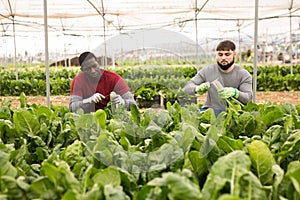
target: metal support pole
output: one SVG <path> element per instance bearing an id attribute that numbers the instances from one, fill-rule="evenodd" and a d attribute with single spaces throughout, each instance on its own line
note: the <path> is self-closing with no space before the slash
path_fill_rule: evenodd
<path id="1" fill-rule="evenodd" d="M 47 0 L 44 0 L 44 25 L 45 43 L 45 59 L 46 77 L 46 89 L 47 103 L 47 107 L 50 108 L 50 86 L 49 69 L 49 60 L 48 43 L 48 29 L 47 12 Z"/>
<path id="2" fill-rule="evenodd" d="M 17 55 L 16 44 L 16 40 L 15 25 L 15 21 L 14 16 L 12 16 L 13 20 L 13 32 L 14 46 L 14 63 L 16 71 L 16 80 L 18 80 L 18 72 L 17 59 Z"/>
<path id="3" fill-rule="evenodd" d="M 196 37 L 195 35 L 196 39 L 196 68 L 199 69 L 199 63 L 198 48 L 198 23 L 197 16 L 199 12 L 198 11 L 197 4 L 197 0 L 195 2 L 195 31 Z"/>
<path id="4" fill-rule="evenodd" d="M 290 28 L 290 73 L 292 76 L 293 72 L 293 62 L 292 64 L 293 59 L 293 55 L 292 40 L 292 21 L 291 12 L 293 5 L 293 0 L 291 2 L 291 4 L 289 10 L 289 14 L 290 14 L 289 18 Z"/>
<path id="5" fill-rule="evenodd" d="M 253 78 L 253 102 L 256 103 L 256 96 L 257 80 L 257 48 L 258 32 L 258 0 L 255 0 L 255 22 L 254 39 L 254 61 Z"/>

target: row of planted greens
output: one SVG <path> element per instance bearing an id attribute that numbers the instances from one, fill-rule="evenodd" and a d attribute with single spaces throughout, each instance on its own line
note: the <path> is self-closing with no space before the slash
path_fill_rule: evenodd
<path id="1" fill-rule="evenodd" d="M 300 142 L 300 105 L 285 104 L 279 105 L 250 103 L 243 107 L 235 102 L 230 103 L 226 114 L 223 113 L 216 118 L 212 109 L 199 113 L 195 104 L 183 107 L 176 103 L 172 105 L 168 103 L 166 110 L 147 109 L 142 113 L 133 105 L 129 111 L 122 107 L 112 110 L 108 108 L 90 114 L 70 113 L 66 107 L 47 107 L 34 104 L 29 106 L 23 93 L 20 97 L 20 107 L 12 109 L 9 100 L 4 101 L 0 110 L 0 164 L 0 198 L 17 200 L 38 199 L 89 200 L 87 199 L 111 200 L 133 199 L 137 200 L 156 199 L 164 200 L 179 199 L 207 200 L 222 199 L 287 199 L 292 200 L 300 198 L 299 182 L 300 162 L 299 146 Z"/>
<path id="2" fill-rule="evenodd" d="M 131 67 L 112 69 L 108 69 L 118 73 L 124 78 L 133 92 L 146 85 L 159 84 L 168 89 L 177 92 L 181 90 L 188 80 L 196 74 L 197 70 L 194 66 L 178 66 L 174 67 L 170 66 L 161 66 L 159 67 Z M 0 96 L 19 96 L 23 92 L 27 95 L 33 96 L 36 95 L 45 95 L 46 91 L 46 77 L 45 70 L 41 69 L 27 70 L 18 71 L 18 80 L 16 80 L 16 72 L 13 70 L 0 70 Z M 257 74 L 257 91 L 300 91 L 300 65 L 295 65 L 293 68 L 293 74 L 290 73 L 290 66 L 268 66 L 258 67 Z M 69 95 L 71 80 L 79 71 L 78 66 L 73 68 L 56 68 L 50 70 L 50 93 L 53 95 Z M 249 66 L 244 67 L 253 75 L 253 67 Z"/>

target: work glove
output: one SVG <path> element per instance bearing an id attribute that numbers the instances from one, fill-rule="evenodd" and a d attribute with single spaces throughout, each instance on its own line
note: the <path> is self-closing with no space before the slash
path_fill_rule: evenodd
<path id="1" fill-rule="evenodd" d="M 230 87 L 225 87 L 223 88 L 218 91 L 219 95 L 220 98 L 224 98 L 226 99 L 231 97 L 238 98 L 239 96 L 239 92 L 236 88 Z"/>
<path id="2" fill-rule="evenodd" d="M 83 99 L 83 104 L 90 103 L 96 103 L 101 102 L 104 98 L 105 100 L 105 96 L 99 93 L 96 93 L 90 97 L 86 99 Z"/>
<path id="3" fill-rule="evenodd" d="M 208 82 L 206 82 L 201 84 L 195 88 L 195 92 L 198 94 L 204 94 L 206 91 L 207 93 L 207 91 L 210 87 L 210 83 Z"/>
<path id="4" fill-rule="evenodd" d="M 125 100 L 119 95 L 117 94 L 113 96 L 111 100 L 112 104 L 117 105 L 117 104 L 120 105 L 124 105 L 125 104 Z"/>

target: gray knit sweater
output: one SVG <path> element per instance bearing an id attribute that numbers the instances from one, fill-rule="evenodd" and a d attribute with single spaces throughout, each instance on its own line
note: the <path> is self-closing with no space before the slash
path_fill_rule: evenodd
<path id="1" fill-rule="evenodd" d="M 213 64 L 208 66 L 207 66 L 198 71 L 198 73 L 187 83 L 183 89 L 188 94 L 195 94 L 195 88 L 202 83 L 207 82 L 212 82 L 217 79 L 224 87 L 231 87 L 239 89 L 239 95 L 238 99 L 241 103 L 246 104 L 252 100 L 252 77 L 248 71 L 239 66 L 235 65 L 233 70 L 228 73 L 226 73 L 220 70 L 217 64 Z M 218 93 L 215 87 L 211 83 L 211 86 L 208 91 L 205 102 L 204 101 L 204 106 L 218 110 L 226 110 L 226 106 L 225 101 L 219 100 Z"/>

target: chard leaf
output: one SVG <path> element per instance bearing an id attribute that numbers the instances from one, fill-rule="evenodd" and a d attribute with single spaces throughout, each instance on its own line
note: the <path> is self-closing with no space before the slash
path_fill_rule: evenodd
<path id="1" fill-rule="evenodd" d="M 39 177 L 31 183 L 31 188 L 38 194 L 41 199 L 54 199 L 58 198 L 57 195 L 59 193 L 56 193 L 54 184 L 50 181 L 48 177 Z"/>
<path id="2" fill-rule="evenodd" d="M 200 200 L 202 196 L 198 185 L 190 180 L 186 177 L 172 172 L 167 172 L 169 173 L 164 173 L 161 178 L 156 178 L 149 182 L 148 181 L 148 185 L 155 186 L 164 187 L 162 186 L 167 186 L 168 190 L 168 199 L 185 200 L 187 199 Z"/>
<path id="3" fill-rule="evenodd" d="M 188 124 L 183 123 L 182 127 L 182 131 L 177 131 L 175 135 L 174 136 L 177 141 L 179 146 L 183 149 L 184 153 L 188 152 L 191 146 L 196 134 L 197 134 L 197 130 L 192 126 Z"/>
<path id="4" fill-rule="evenodd" d="M 224 132 L 225 130 L 225 126 L 224 113 L 220 113 L 217 118 L 212 124 L 208 130 L 204 139 L 203 143 L 201 147 L 200 152 L 201 157 L 205 157 L 209 155 L 213 150 L 214 148 L 219 147 L 216 145 L 219 138 Z M 215 156 L 219 156 L 217 155 L 212 155 Z"/>
<path id="5" fill-rule="evenodd" d="M 6 107 L 10 108 L 12 103 L 12 99 L 8 98 L 4 98 L 4 100 L 2 102 L 2 107 Z"/>
<path id="6" fill-rule="evenodd" d="M 92 165 L 91 163 L 86 169 L 83 174 L 82 177 L 82 179 L 81 184 L 83 189 L 82 190 L 82 191 L 86 191 L 91 189 L 94 185 L 91 177 L 96 173 L 98 172 L 98 169 L 95 169 Z"/>
<path id="7" fill-rule="evenodd" d="M 272 170 L 273 165 L 277 164 L 276 163 L 274 158 L 272 154 L 266 144 L 261 141 L 255 140 L 253 141 L 252 141 L 250 145 L 247 146 L 252 163 L 252 165 L 256 173 L 260 180 L 263 185 L 272 184 L 273 180 L 273 176 L 274 174 Z"/>
<path id="8" fill-rule="evenodd" d="M 121 185 L 121 177 L 119 171 L 115 168 L 117 167 L 110 166 L 104 169 L 99 170 L 92 178 L 93 182 L 97 184 L 99 184 L 99 183 L 104 186 L 107 185 L 112 185 L 113 187 L 117 187 Z"/>
<path id="9" fill-rule="evenodd" d="M 124 188 L 126 188 L 126 190 L 132 197 L 134 193 L 140 189 L 140 185 L 137 180 L 138 180 L 139 177 L 135 177 L 135 175 L 124 170 L 120 169 L 119 170 L 121 171 L 119 171 L 121 178 L 121 183 Z"/>
<path id="10" fill-rule="evenodd" d="M 16 135 L 16 131 L 12 131 L 14 130 L 14 124 L 9 120 L 0 119 L 0 138 L 4 141 L 8 139 L 8 138 L 12 138 L 16 139 L 18 136 Z"/>
<path id="11" fill-rule="evenodd" d="M 271 110 L 268 110 L 270 111 L 264 113 L 261 117 L 261 119 L 267 127 L 271 126 L 272 124 L 278 120 L 281 120 L 284 116 L 284 112 L 282 111 L 277 107 L 276 107 Z"/>
<path id="12" fill-rule="evenodd" d="M 255 120 L 255 129 L 253 130 L 254 134 L 252 135 L 264 135 L 266 131 L 268 128 L 264 122 L 259 118 L 261 117 L 257 117 Z"/>
<path id="13" fill-rule="evenodd" d="M 243 112 L 239 117 L 239 121 L 238 119 L 240 126 L 241 124 L 241 130 L 238 132 L 244 131 L 246 135 L 250 136 L 253 135 L 254 131 L 256 127 L 255 126 L 255 117 L 249 112 Z"/>
<path id="14" fill-rule="evenodd" d="M 167 200 L 167 191 L 166 187 L 159 187 L 151 186 L 147 184 L 148 185 L 144 185 L 134 196 L 133 200 Z M 167 105 L 171 103 L 169 102 L 167 102 Z M 152 179 L 155 180 L 157 179 Z"/>
<path id="15" fill-rule="evenodd" d="M 96 118 L 93 114 L 82 114 L 77 120 L 76 118 L 75 124 L 78 130 L 78 133 L 80 137 L 80 140 L 86 143 L 89 141 L 94 140 L 98 137 L 101 129 L 100 130 L 100 126 Z"/>
<path id="16" fill-rule="evenodd" d="M 216 118 L 216 117 L 212 108 L 210 108 L 206 110 L 205 111 L 200 113 L 199 116 L 200 114 L 199 118 L 200 116 L 200 121 L 204 123 L 208 123 L 211 124 L 215 122 Z"/>
<path id="17" fill-rule="evenodd" d="M 47 176 L 52 183 L 54 184 L 55 188 L 59 188 L 65 190 L 70 189 L 75 191 L 80 192 L 81 190 L 80 182 L 79 182 L 71 171 L 69 167 L 66 162 L 62 161 L 56 161 L 55 164 L 56 165 L 46 162 L 43 163 L 41 169 L 41 174 Z"/>
<path id="18" fill-rule="evenodd" d="M 183 151 L 178 145 L 176 141 L 175 140 L 168 143 L 163 144 L 160 148 L 155 151 L 150 152 L 148 158 L 149 171 L 154 171 L 154 169 L 164 169 L 161 167 L 164 167 L 170 165 L 171 170 L 173 166 L 174 167 L 177 162 L 179 162 L 184 159 L 184 155 Z"/>
<path id="19" fill-rule="evenodd" d="M 128 151 L 129 150 L 131 146 L 130 142 L 127 137 L 123 136 L 122 135 L 119 141 L 119 142 L 126 151 Z"/>
<path id="20" fill-rule="evenodd" d="M 98 109 L 94 114 L 94 116 L 97 120 L 101 129 L 106 129 L 107 114 L 105 110 L 101 109 Z"/>
<path id="21" fill-rule="evenodd" d="M 32 138 L 40 129 L 40 124 L 36 116 L 30 112 L 26 110 L 24 110 L 18 109 L 20 110 L 15 110 L 13 116 L 14 123 L 17 130 L 20 135 L 30 135 Z"/>
<path id="22" fill-rule="evenodd" d="M 220 200 L 241 200 L 241 198 L 240 197 L 227 194 L 225 194 L 221 196 L 217 199 Z"/>
<path id="23" fill-rule="evenodd" d="M 75 199 L 73 200 L 78 199 L 77 197 L 78 195 L 79 194 L 74 191 L 68 190 L 63 196 L 61 200 L 66 200 Z"/>
<path id="24" fill-rule="evenodd" d="M 242 197 L 245 199 L 266 199 L 266 195 L 263 189 L 261 184 L 255 175 L 250 171 L 250 167 L 251 163 L 250 158 L 246 155 L 244 151 L 236 150 L 224 156 L 219 158 L 213 165 L 202 190 L 203 195 L 203 199 L 210 199 L 212 200 L 217 199 L 223 194 L 229 194 Z"/>
<path id="25" fill-rule="evenodd" d="M 194 171 L 196 172 L 200 175 L 204 174 L 208 172 L 208 160 L 204 157 L 200 157 L 200 153 L 197 151 L 190 151 L 188 154 L 189 160 L 192 166 Z"/>
<path id="26" fill-rule="evenodd" d="M 175 163 L 179 162 L 184 159 L 183 151 L 178 145 L 176 141 L 170 136 L 162 135 L 162 142 L 161 146 L 155 146 L 155 148 L 151 149 L 146 153 L 139 151 L 130 151 L 132 150 L 125 151 L 121 145 L 112 137 L 107 134 L 103 133 L 99 137 L 95 146 L 94 145 L 93 153 L 96 159 L 102 163 L 107 166 L 114 165 L 119 167 L 127 171 L 137 173 L 146 172 L 165 169 L 167 165 L 171 165 Z"/>
<path id="27" fill-rule="evenodd" d="M 300 115 L 293 115 L 294 124 L 294 128 L 296 129 L 300 129 Z M 299 106 L 300 108 L 300 103 Z"/>
<path id="28" fill-rule="evenodd" d="M 112 139 L 108 134 L 100 134 L 100 135 L 97 140 L 97 142 L 93 148 L 93 154 L 97 160 L 102 162 L 103 164 L 107 166 L 112 165 L 114 164 L 114 160 L 113 155 L 115 151 L 120 152 L 124 151 L 123 150 L 121 146 L 120 148 Z M 125 159 L 124 157 L 123 159 Z"/>
<path id="29" fill-rule="evenodd" d="M 1 107 L 0 108 L 0 119 L 3 120 L 10 120 L 11 118 L 11 109 L 9 107 L 1 105 L 3 106 Z"/>
<path id="30" fill-rule="evenodd" d="M 129 200 L 129 197 L 123 192 L 123 188 L 121 186 L 113 187 L 113 186 L 109 184 L 110 185 L 105 185 L 104 188 L 104 192 L 105 200 Z"/>
<path id="31" fill-rule="evenodd" d="M 117 132 L 117 130 L 123 130 L 125 128 L 126 124 L 125 122 L 118 119 L 113 118 L 111 119 L 110 120 L 108 126 L 107 124 L 107 129 L 112 132 Z"/>
<path id="32" fill-rule="evenodd" d="M 86 200 L 93 200 L 104 199 L 103 189 L 101 188 L 97 185 L 93 185 L 93 187 L 88 191 L 84 194 L 83 194 L 81 199 Z"/>
<path id="33" fill-rule="evenodd" d="M 293 162 L 289 163 L 288 168 L 286 175 L 290 180 L 292 183 L 294 188 L 298 194 L 296 195 L 300 196 L 300 162 L 298 161 L 291 161 Z"/>
<path id="34" fill-rule="evenodd" d="M 282 131 L 282 126 L 278 125 L 274 125 L 270 127 L 265 133 L 264 135 L 263 133 L 263 142 L 267 143 L 269 147 L 280 139 L 280 135 Z"/>
<path id="35" fill-rule="evenodd" d="M 239 192 L 240 192 L 239 196 L 243 199 L 260 200 L 264 200 L 268 199 L 266 193 L 265 189 L 261 184 L 258 178 L 250 171 L 247 172 L 249 173 L 247 173 L 242 176 L 241 177 L 239 181 Z M 235 196 L 238 196 L 238 193 L 234 193 Z"/>
<path id="36" fill-rule="evenodd" d="M 21 108 L 25 108 L 27 105 L 27 100 L 26 96 L 24 92 L 21 92 L 20 97 L 20 106 Z"/>
<path id="37" fill-rule="evenodd" d="M 243 144 L 242 140 L 238 139 L 237 140 L 229 137 L 227 136 L 220 136 L 220 137 L 217 142 L 218 147 L 224 151 L 224 152 L 229 153 L 235 150 L 242 150 L 243 146 Z"/>
<path id="38" fill-rule="evenodd" d="M 280 104 L 280 108 L 284 111 L 283 112 L 290 115 L 298 115 L 298 110 L 297 112 L 296 106 L 291 103 L 287 102 L 288 103 L 285 103 L 281 105 Z"/>
<path id="39" fill-rule="evenodd" d="M 289 134 L 291 131 L 292 130 L 296 129 L 294 127 L 294 123 L 293 119 L 294 120 L 292 116 L 286 116 L 284 122 L 284 127 L 285 133 Z"/>
<path id="40" fill-rule="evenodd" d="M 66 161 L 69 165 L 71 167 L 75 165 L 76 163 L 82 161 L 83 151 L 80 140 L 79 142 L 77 139 L 74 143 L 68 146 L 67 147 L 62 153 L 61 156 L 62 160 Z"/>
<path id="41" fill-rule="evenodd" d="M 53 114 L 53 111 L 47 107 L 45 106 L 39 106 L 39 108 L 35 110 L 35 112 L 38 118 L 42 115 L 46 115 L 49 120 L 50 120 Z"/>
<path id="42" fill-rule="evenodd" d="M 165 179 L 168 186 L 169 191 L 168 195 L 169 199 L 176 199 L 180 200 L 180 199 L 184 200 L 187 199 L 200 200 L 202 196 L 198 185 L 190 181 L 190 180 L 183 176 L 173 173 L 165 173 L 167 174 L 163 174 L 163 178 Z"/>
<path id="43" fill-rule="evenodd" d="M 0 163 L 0 177 L 3 176 L 7 176 L 16 177 L 18 173 L 17 169 L 10 163 L 9 159 L 9 155 L 3 151 L 0 151 L 0 158 L 1 156 Z"/>
<path id="44" fill-rule="evenodd" d="M 2 191 L 6 191 L 5 192 L 9 198 L 4 198 L 7 199 L 25 199 L 24 197 L 27 191 L 24 191 L 18 184 L 17 179 L 14 178 L 10 176 L 2 176 L 0 177 L 1 183 L 1 193 L 2 195 Z"/>
<path id="45" fill-rule="evenodd" d="M 285 157 L 294 153 L 294 152 L 298 152 L 300 147 L 300 130 L 296 129 L 298 130 L 294 130 L 284 143 L 282 146 L 281 150 L 283 150 L 277 155 L 282 156 L 279 159 L 279 161 Z"/>
<path id="46" fill-rule="evenodd" d="M 135 104 L 131 104 L 130 107 L 130 111 L 132 118 L 132 119 L 135 123 L 140 124 L 141 119 L 141 115 L 136 105 Z"/>
<path id="47" fill-rule="evenodd" d="M 273 165 L 272 170 L 275 175 L 274 179 L 272 195 L 273 197 L 273 199 L 279 199 L 279 195 L 278 190 L 279 192 L 279 186 L 282 181 L 284 177 L 284 170 L 280 168 L 280 166 L 276 164 L 277 165 Z"/>
<path id="48" fill-rule="evenodd" d="M 182 122 L 190 124 L 194 127 L 197 128 L 199 125 L 199 113 L 196 111 L 190 110 L 184 107 L 182 107 L 181 112 L 181 114 Z"/>
<path id="49" fill-rule="evenodd" d="M 166 127 L 173 122 L 172 119 L 169 114 L 168 111 L 164 110 L 162 110 L 162 112 L 161 110 L 153 120 L 156 120 L 154 121 L 159 127 L 163 128 Z"/>

